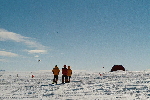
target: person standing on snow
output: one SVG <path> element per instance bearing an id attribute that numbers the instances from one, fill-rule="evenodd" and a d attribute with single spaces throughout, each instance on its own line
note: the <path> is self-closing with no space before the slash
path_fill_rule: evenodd
<path id="1" fill-rule="evenodd" d="M 65 82 L 66 84 L 68 80 L 67 77 L 67 69 L 65 64 L 63 69 L 62 67 L 62 83 L 64 83 L 64 79 L 65 77 Z"/>
<path id="2" fill-rule="evenodd" d="M 59 72 L 60 72 L 59 67 L 58 69 L 57 65 L 55 65 L 55 69 L 54 67 L 52 71 L 54 75 L 53 84 L 56 83 L 57 84 Z"/>
<path id="3" fill-rule="evenodd" d="M 71 71 L 70 66 L 68 66 L 67 73 L 68 79 L 68 83 L 70 83 L 70 79 L 72 74 L 72 69 Z"/>

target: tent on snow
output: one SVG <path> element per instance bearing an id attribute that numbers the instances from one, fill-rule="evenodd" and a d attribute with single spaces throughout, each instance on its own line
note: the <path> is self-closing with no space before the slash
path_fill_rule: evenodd
<path id="1" fill-rule="evenodd" d="M 121 70 L 125 71 L 125 68 L 121 65 L 114 65 L 111 70 L 111 72 L 119 70 Z"/>

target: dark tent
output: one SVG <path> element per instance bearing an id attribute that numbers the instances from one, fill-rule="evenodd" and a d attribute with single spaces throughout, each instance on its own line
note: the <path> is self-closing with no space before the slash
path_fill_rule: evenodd
<path id="1" fill-rule="evenodd" d="M 111 72 L 119 70 L 121 70 L 125 71 L 125 68 L 121 65 L 114 65 L 111 70 Z"/>

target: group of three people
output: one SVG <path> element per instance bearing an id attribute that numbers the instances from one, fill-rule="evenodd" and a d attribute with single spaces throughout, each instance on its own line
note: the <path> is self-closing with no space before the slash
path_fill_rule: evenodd
<path id="1" fill-rule="evenodd" d="M 71 74 L 72 76 L 72 71 L 69 65 L 67 70 L 67 66 L 65 64 L 63 69 L 62 67 L 62 83 L 69 83 L 70 82 Z M 56 83 L 57 85 L 58 77 L 60 71 L 57 65 L 55 65 L 55 69 L 54 67 L 52 71 L 54 75 L 53 84 Z"/>

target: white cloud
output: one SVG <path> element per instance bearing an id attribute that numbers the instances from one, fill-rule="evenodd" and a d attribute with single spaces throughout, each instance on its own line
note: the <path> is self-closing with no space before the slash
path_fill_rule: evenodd
<path id="1" fill-rule="evenodd" d="M 41 44 L 36 42 L 37 41 L 30 40 L 33 38 L 26 37 L 16 33 L 10 32 L 6 31 L 8 30 L 0 29 L 0 41 L 5 41 L 9 40 L 17 42 L 21 42 L 25 44 L 30 47 L 34 47 L 38 49 L 43 49 L 46 47 Z"/>
<path id="2" fill-rule="evenodd" d="M 33 46 L 34 50 L 24 50 L 26 51 L 30 54 L 36 54 L 34 53 L 38 54 L 36 53 L 42 54 L 47 53 L 46 47 L 39 43 L 33 40 L 33 38 L 23 36 L 19 34 L 12 32 L 10 32 L 4 29 L 0 29 L 0 41 L 11 41 L 16 42 L 23 43 L 29 47 L 32 48 Z M 9 52 L 5 52 L 5 50 L 4 50 L 0 52 L 1 53 L 0 56 L 7 56 L 12 57 L 13 56 L 14 57 L 19 55 Z M 34 57 L 38 57 L 40 56 L 36 56 Z"/>
<path id="3" fill-rule="evenodd" d="M 36 55 L 37 56 L 33 56 L 37 58 L 40 56 Z"/>
<path id="4" fill-rule="evenodd" d="M 60 53 L 63 55 L 65 53 Z"/>
<path id="5" fill-rule="evenodd" d="M 24 37 L 19 34 L 13 33 L 14 32 L 9 32 L 3 29 L 0 29 L 0 39 L 1 41 L 12 40 L 16 42 L 24 42 L 27 37 Z"/>
<path id="6" fill-rule="evenodd" d="M 4 59 L 0 59 L 0 62 L 8 62 L 8 60 Z"/>
<path id="7" fill-rule="evenodd" d="M 41 54 L 46 53 L 48 52 L 45 50 L 27 50 L 29 54 L 30 53 L 43 53 Z"/>
<path id="8" fill-rule="evenodd" d="M 4 56 L 11 57 L 16 57 L 20 55 L 13 53 L 4 51 L 0 51 L 0 56 Z"/>

